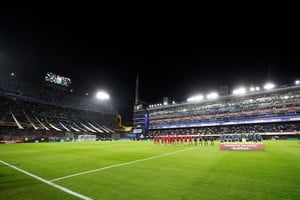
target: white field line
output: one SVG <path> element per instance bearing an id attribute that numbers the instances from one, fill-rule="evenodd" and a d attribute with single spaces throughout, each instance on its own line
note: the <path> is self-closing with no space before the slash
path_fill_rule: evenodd
<path id="1" fill-rule="evenodd" d="M 149 160 L 166 156 L 174 154 L 188 150 L 195 148 L 196 147 L 192 147 L 190 148 L 189 148 L 177 151 L 164 154 L 150 157 L 142 159 L 132 161 L 124 163 L 122 163 L 114 165 L 104 167 L 92 170 L 87 171 L 74 174 L 58 178 L 50 180 L 50 182 L 54 182 L 60 180 L 73 177 L 78 176 L 85 174 L 91 173 L 104 170 L 121 166 L 128 165 L 144 161 Z"/>
<path id="2" fill-rule="evenodd" d="M 73 191 L 61 186 L 46 180 L 40 177 L 28 172 L 17 167 L 5 162 L 1 160 L 0 159 L 0 163 L 1 163 L 14 169 L 21 172 L 38 180 L 49 185 L 58 189 L 72 195 L 84 200 L 92 200 L 92 199 L 88 197 Z"/>

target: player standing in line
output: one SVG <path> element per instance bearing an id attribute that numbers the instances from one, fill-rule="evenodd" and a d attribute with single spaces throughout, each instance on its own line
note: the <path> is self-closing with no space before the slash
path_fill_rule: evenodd
<path id="1" fill-rule="evenodd" d="M 211 146 L 214 146 L 215 145 L 214 141 L 214 137 L 213 136 L 209 136 L 212 138 L 210 138 L 211 144 Z"/>
<path id="2" fill-rule="evenodd" d="M 158 142 L 158 135 L 154 136 L 154 144 L 157 144 Z"/>
<path id="3" fill-rule="evenodd" d="M 259 134 L 257 134 L 256 137 L 259 144 L 262 144 L 262 136 Z"/>
<path id="4" fill-rule="evenodd" d="M 179 135 L 176 135 L 176 141 L 177 145 L 180 143 L 180 139 Z"/>
<path id="5" fill-rule="evenodd" d="M 187 139 L 188 141 L 187 135 L 184 135 L 184 145 L 187 145 L 188 144 Z"/>
<path id="6" fill-rule="evenodd" d="M 194 145 L 197 145 L 197 138 L 198 140 L 197 136 L 194 136 Z"/>
<path id="7" fill-rule="evenodd" d="M 206 135 L 204 137 L 204 146 L 208 146 L 208 139 Z"/>
<path id="8" fill-rule="evenodd" d="M 256 135 L 254 131 L 253 134 L 253 138 L 254 144 L 257 144 L 257 133 Z"/>
<path id="9" fill-rule="evenodd" d="M 192 145 L 193 140 L 192 135 L 189 135 L 189 145 Z"/>
<path id="10" fill-rule="evenodd" d="M 199 145 L 203 146 L 203 139 L 201 135 L 199 137 Z"/>
<path id="11" fill-rule="evenodd" d="M 183 135 L 180 135 L 180 140 L 181 146 L 183 143 L 184 139 Z"/>
<path id="12" fill-rule="evenodd" d="M 245 133 L 243 133 L 241 134 L 242 144 L 246 144 L 246 137 Z"/>
<path id="13" fill-rule="evenodd" d="M 237 133 L 234 133 L 233 137 L 234 143 L 238 143 L 239 139 Z"/>

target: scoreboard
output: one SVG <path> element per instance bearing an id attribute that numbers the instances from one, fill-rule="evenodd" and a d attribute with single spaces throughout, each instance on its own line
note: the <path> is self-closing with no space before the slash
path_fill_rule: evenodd
<path id="1" fill-rule="evenodd" d="M 47 72 L 46 76 L 45 77 L 45 81 L 52 83 L 53 83 L 64 86 L 69 87 L 71 84 L 71 79 L 69 78 L 64 77 L 53 73 L 51 72 Z"/>

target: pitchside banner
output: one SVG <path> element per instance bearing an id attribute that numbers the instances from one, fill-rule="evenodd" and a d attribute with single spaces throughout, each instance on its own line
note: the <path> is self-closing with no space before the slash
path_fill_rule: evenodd
<path id="1" fill-rule="evenodd" d="M 264 151 L 264 144 L 220 144 L 220 150 L 257 150 Z"/>

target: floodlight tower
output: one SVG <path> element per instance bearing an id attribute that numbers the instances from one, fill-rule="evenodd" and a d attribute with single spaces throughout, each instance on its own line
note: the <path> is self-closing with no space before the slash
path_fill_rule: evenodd
<path id="1" fill-rule="evenodd" d="M 135 134 L 135 138 L 139 138 L 144 135 L 143 134 L 147 133 L 149 121 L 148 123 L 148 112 L 146 106 L 144 102 L 140 100 L 139 95 L 139 73 L 138 73 L 136 78 L 135 93 L 135 100 L 133 112 L 133 134 Z"/>
<path id="2" fill-rule="evenodd" d="M 136 81 L 135 94 L 135 104 L 136 106 L 139 102 L 139 73 L 137 73 Z"/>

